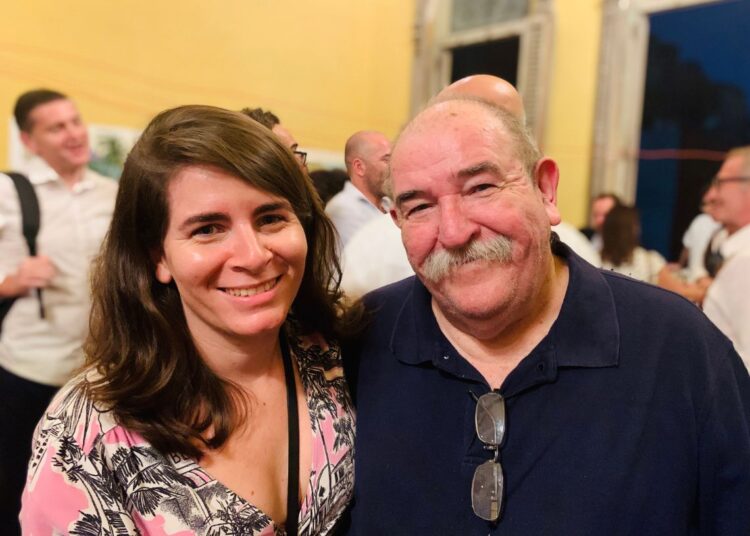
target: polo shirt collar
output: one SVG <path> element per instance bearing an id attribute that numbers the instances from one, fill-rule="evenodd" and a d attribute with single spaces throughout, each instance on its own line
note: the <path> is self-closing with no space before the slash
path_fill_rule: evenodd
<path id="1" fill-rule="evenodd" d="M 569 281 L 561 311 L 550 331 L 532 353 L 542 350 L 546 353 L 552 350 L 557 367 L 601 367 L 616 366 L 618 362 L 620 333 L 613 295 L 601 271 L 584 261 L 563 244 L 558 242 L 555 247 L 554 253 L 564 259 L 569 267 Z M 417 365 L 432 362 L 444 351 L 445 337 L 440 333 L 431 308 L 431 294 L 416 276 L 412 278 L 411 288 L 398 313 L 390 341 L 390 347 L 397 359 L 406 364 Z"/>

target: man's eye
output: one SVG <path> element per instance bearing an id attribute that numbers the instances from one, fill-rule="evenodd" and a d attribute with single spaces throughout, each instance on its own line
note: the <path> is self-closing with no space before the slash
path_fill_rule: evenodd
<path id="1" fill-rule="evenodd" d="M 471 188 L 470 192 L 475 193 L 482 192 L 495 187 L 495 185 L 487 183 L 482 183 Z"/>
<path id="2" fill-rule="evenodd" d="M 406 215 L 409 216 L 414 215 L 425 210 L 430 207 L 430 205 L 426 203 L 421 203 L 407 209 L 406 211 Z"/>

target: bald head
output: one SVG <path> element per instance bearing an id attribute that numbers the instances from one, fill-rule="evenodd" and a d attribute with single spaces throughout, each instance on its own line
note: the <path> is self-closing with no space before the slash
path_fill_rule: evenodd
<path id="1" fill-rule="evenodd" d="M 491 75 L 479 74 L 463 78 L 446 87 L 435 96 L 434 102 L 458 98 L 475 98 L 487 101 L 507 111 L 517 118 L 521 123 L 525 123 L 525 113 L 522 98 L 513 85 L 501 78 Z"/>
<path id="2" fill-rule="evenodd" d="M 523 166 L 527 175 L 532 178 L 536 164 L 542 157 L 535 141 L 518 116 L 507 109 L 498 105 L 496 101 L 490 101 L 475 95 L 449 94 L 441 94 L 406 125 L 395 142 L 393 148 L 394 161 L 397 153 L 401 152 L 403 141 L 427 137 L 434 124 L 442 124 L 444 129 L 458 122 L 471 124 L 472 120 L 466 120 L 463 116 L 471 110 L 489 120 L 485 125 L 495 125 L 506 140 L 511 141 L 515 155 Z M 393 166 L 390 173 L 387 177 L 383 187 L 385 194 L 392 199 L 394 194 Z M 489 129 L 487 133 L 496 131 Z"/>
<path id="3" fill-rule="evenodd" d="M 374 205 L 378 206 L 383 193 L 383 182 L 387 173 L 387 168 L 391 150 L 391 143 L 385 135 L 376 131 L 359 131 L 351 136 L 347 141 L 345 147 L 345 160 L 347 171 L 353 185 L 359 189 Z"/>
<path id="4" fill-rule="evenodd" d="M 369 158 L 372 152 L 385 145 L 390 146 L 390 142 L 385 135 L 377 131 L 366 130 L 357 132 L 348 139 L 345 146 L 345 161 L 348 169 L 355 158 Z"/>

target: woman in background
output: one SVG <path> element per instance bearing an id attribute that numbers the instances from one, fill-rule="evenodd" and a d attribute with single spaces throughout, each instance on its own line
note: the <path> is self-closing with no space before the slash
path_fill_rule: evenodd
<path id="1" fill-rule="evenodd" d="M 603 225 L 602 232 L 603 247 L 601 252 L 602 268 L 607 269 L 644 281 L 655 284 L 659 273 L 666 263 L 665 259 L 657 252 L 653 250 L 646 250 L 640 246 L 640 221 L 638 211 L 633 207 L 621 205 L 613 207 L 607 215 Z"/>
<path id="2" fill-rule="evenodd" d="M 94 302 L 85 371 L 61 390 L 37 428 L 21 515 L 24 532 L 32 535 L 65 534 L 329 534 L 352 497 L 353 413 L 343 376 L 338 348 L 331 341 L 337 334 L 338 281 L 340 273 L 334 252 L 334 232 L 307 177 L 288 150 L 267 129 L 239 113 L 203 106 L 186 106 L 162 112 L 149 125 L 129 155 L 123 171 L 113 219 L 93 280 Z"/>

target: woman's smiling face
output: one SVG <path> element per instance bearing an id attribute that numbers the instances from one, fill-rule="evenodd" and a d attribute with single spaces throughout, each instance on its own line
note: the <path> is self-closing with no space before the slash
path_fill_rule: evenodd
<path id="1" fill-rule="evenodd" d="M 276 331 L 283 323 L 296 296 L 304 273 L 307 248 L 305 232 L 289 201 L 253 187 L 246 182 L 220 169 L 204 166 L 188 166 L 177 173 L 170 181 L 168 187 L 169 222 L 163 245 L 163 251 L 156 268 L 156 278 L 164 284 L 174 281 L 179 291 L 188 327 L 194 340 L 200 345 L 245 338 Z"/>

